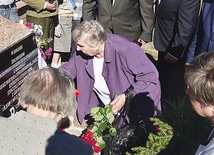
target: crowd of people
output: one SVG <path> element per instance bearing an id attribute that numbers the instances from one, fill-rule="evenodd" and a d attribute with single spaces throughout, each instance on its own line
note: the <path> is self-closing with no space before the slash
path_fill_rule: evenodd
<path id="1" fill-rule="evenodd" d="M 164 103 L 174 101 L 188 93 L 194 110 L 201 116 L 206 117 L 213 122 L 214 114 L 214 12 L 214 0 L 208 0 L 185 0 L 162 0 L 156 4 L 155 8 L 152 0 L 86 0 L 58 0 L 50 1 L 38 0 L 34 1 L 28 0 L 22 0 L 29 6 L 26 20 L 42 26 L 44 33 L 43 38 L 52 37 L 54 41 L 49 44 L 54 50 L 50 67 L 33 72 L 30 79 L 23 84 L 20 93 L 20 101 L 28 112 L 19 112 L 10 119 L 2 118 L 0 120 L 4 126 L 0 139 L 5 142 L 0 149 L 7 154 L 4 148 L 8 140 L 16 146 L 18 138 L 25 137 L 31 127 L 33 134 L 26 139 L 26 144 L 34 140 L 47 147 L 40 151 L 48 153 L 50 147 L 56 154 L 60 151 L 72 151 L 78 154 L 92 154 L 91 148 L 76 137 L 72 137 L 58 129 L 56 125 L 48 132 L 38 130 L 48 127 L 38 124 L 39 128 L 31 124 L 33 120 L 39 121 L 43 119 L 52 124 L 60 123 L 61 118 L 69 115 L 71 111 L 77 111 L 78 121 L 83 124 L 88 120 L 91 108 L 111 104 L 112 110 L 115 115 L 123 108 L 127 98 L 127 94 L 131 89 L 135 95 L 133 98 L 128 121 L 133 122 L 137 116 L 143 118 L 149 132 L 151 131 L 149 118 L 160 114 Z M 14 0 L 0 0 L 0 14 L 13 21 L 17 20 L 17 12 Z M 153 64 L 144 52 L 141 46 L 154 40 L 154 46 L 158 53 L 157 64 Z M 200 146 L 196 154 L 210 155 L 214 153 L 213 134 L 210 135 L 210 143 L 206 146 Z M 60 60 L 63 53 L 71 53 L 69 60 L 62 65 Z M 15 135 L 13 124 L 20 125 L 19 129 L 23 135 Z M 73 96 L 75 86 L 81 93 L 78 97 Z M 4 137 L 10 128 L 13 135 L 6 139 Z M 44 141 L 40 142 L 39 138 L 32 135 L 42 135 Z M 56 145 L 62 145 L 62 150 L 56 150 Z M 77 108 L 74 107 L 77 99 Z M 25 124 L 25 128 L 20 124 Z M 152 36 L 154 29 L 154 38 Z M 40 146 L 31 146 L 35 148 Z"/>

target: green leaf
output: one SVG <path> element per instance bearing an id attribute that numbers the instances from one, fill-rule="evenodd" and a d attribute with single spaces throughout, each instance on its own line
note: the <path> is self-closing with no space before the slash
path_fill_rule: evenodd
<path id="1" fill-rule="evenodd" d="M 99 144 L 100 147 L 102 145 L 105 144 L 105 142 L 102 137 L 97 137 L 97 139 L 96 139 L 98 144 Z"/>
<path id="2" fill-rule="evenodd" d="M 100 144 L 99 144 L 101 151 L 104 147 L 105 149 L 106 144 L 104 143 Z"/>
<path id="3" fill-rule="evenodd" d="M 93 126 L 92 128 L 92 132 L 95 133 L 98 129 L 98 127 L 97 126 Z"/>
<path id="4" fill-rule="evenodd" d="M 114 121 L 114 117 L 113 112 L 109 112 L 109 114 L 108 112 L 106 116 L 108 120 L 108 121 L 110 124 Z"/>
<path id="5" fill-rule="evenodd" d="M 104 130 L 107 128 L 107 123 L 105 122 L 100 125 L 103 131 Z"/>
<path id="6" fill-rule="evenodd" d="M 109 133 L 113 136 L 116 136 L 117 130 L 116 132 L 116 128 L 112 127 L 109 129 Z"/>
<path id="7" fill-rule="evenodd" d="M 104 112 L 109 113 L 111 110 L 112 112 L 112 106 L 114 105 L 106 105 L 105 108 L 106 111 Z"/>
<path id="8" fill-rule="evenodd" d="M 97 113 L 99 111 L 100 107 L 95 107 L 91 109 L 91 114 L 93 115 Z"/>
<path id="9" fill-rule="evenodd" d="M 95 115 L 93 118 L 96 120 L 94 121 L 99 121 L 103 119 L 105 117 L 101 115 L 102 116 L 98 115 Z"/>
<path id="10" fill-rule="evenodd" d="M 101 107 L 100 107 L 99 111 L 102 115 L 105 114 L 105 109 Z"/>

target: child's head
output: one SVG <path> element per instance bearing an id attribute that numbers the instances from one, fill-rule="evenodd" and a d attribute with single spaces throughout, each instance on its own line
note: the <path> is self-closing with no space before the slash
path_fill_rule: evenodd
<path id="1" fill-rule="evenodd" d="M 193 107 L 196 112 L 200 115 L 204 117 L 210 117 L 211 114 L 214 115 L 214 51 L 210 52 L 203 53 L 199 55 L 186 67 L 185 78 L 187 86 L 187 88 L 186 92 L 189 96 Z"/>

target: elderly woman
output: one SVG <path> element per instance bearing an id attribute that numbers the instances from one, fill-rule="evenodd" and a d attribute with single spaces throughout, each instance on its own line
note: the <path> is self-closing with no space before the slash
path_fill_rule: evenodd
<path id="1" fill-rule="evenodd" d="M 8 154 L 47 155 L 61 154 L 66 155 L 66 154 L 73 155 L 79 154 L 86 155 L 90 155 L 94 153 L 91 147 L 79 138 L 75 136 L 67 134 L 58 127 L 60 122 L 62 118 L 72 114 L 76 111 L 76 101 L 74 93 L 74 87 L 73 83 L 68 76 L 64 71 L 51 68 L 47 67 L 33 72 L 26 79 L 21 87 L 20 94 L 19 103 L 27 110 L 25 111 L 22 110 L 13 115 L 9 118 L 0 117 L 1 130 L 0 135 L 0 150 L 1 154 L 9 155 Z"/>
<path id="2" fill-rule="evenodd" d="M 129 91 L 132 86 L 133 89 L 136 106 L 142 115 L 147 115 L 147 117 L 153 116 L 157 114 L 157 109 L 160 110 L 160 86 L 158 78 L 158 73 L 155 67 L 142 50 L 141 47 L 125 38 L 114 34 L 106 34 L 102 25 L 94 20 L 89 21 L 84 21 L 75 28 L 73 32 L 73 38 L 77 45 L 77 52 L 72 56 L 68 62 L 61 67 L 69 73 L 72 79 L 76 79 L 77 87 L 81 94 L 78 97 L 78 117 L 80 122 L 84 121 L 85 116 L 90 113 L 91 108 L 104 105 L 111 104 L 113 105 L 112 110 L 115 114 L 124 106 L 126 99 L 125 92 Z M 119 93 L 120 95 L 114 96 Z"/>
<path id="3" fill-rule="evenodd" d="M 194 60 L 190 62 L 189 67 L 188 65 L 186 69 L 185 76 L 186 82 L 188 86 L 186 90 L 186 92 L 189 96 L 192 106 L 196 113 L 203 117 L 204 117 L 208 118 L 214 125 L 214 51 L 212 52 L 203 53 L 197 56 Z M 208 139 L 210 141 L 208 145 L 204 146 L 200 145 L 196 153 L 196 155 L 213 155 L 214 153 L 214 134 L 213 130 Z"/>

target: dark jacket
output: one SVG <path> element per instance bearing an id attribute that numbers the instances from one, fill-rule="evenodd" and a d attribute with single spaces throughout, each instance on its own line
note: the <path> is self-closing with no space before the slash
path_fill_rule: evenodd
<path id="1" fill-rule="evenodd" d="M 89 20 L 93 19 L 96 8 L 96 6 L 98 10 L 97 17 L 98 19 L 104 27 L 107 33 L 114 31 L 113 32 L 114 34 L 121 35 L 131 40 L 136 42 L 140 37 L 142 40 L 150 42 L 152 39 L 152 35 L 154 24 L 154 23 L 153 0 L 115 0 L 115 2 L 113 6 L 112 7 L 111 0 L 83 0 L 83 20 Z"/>
<path id="2" fill-rule="evenodd" d="M 193 61 L 194 57 L 203 52 L 214 51 L 214 0 L 203 0 L 203 2 L 202 9 L 200 14 L 200 18 L 198 22 L 197 27 L 193 36 L 192 41 L 189 47 L 187 56 L 187 60 L 188 64 L 192 59 Z"/>
<path id="3" fill-rule="evenodd" d="M 183 57 L 185 49 L 189 42 L 195 29 L 198 17 L 199 8 L 200 4 L 200 0 L 161 0 L 157 13 L 156 20 L 154 38 L 154 47 L 159 51 L 165 52 L 169 53 L 178 59 Z"/>
<path id="4" fill-rule="evenodd" d="M 76 136 L 72 135 L 69 134 L 65 132 L 60 129 L 57 129 L 54 135 L 49 138 L 47 143 L 49 144 L 46 147 L 46 155 L 93 155 L 93 150 L 91 146 L 83 141 L 82 139 Z"/>

